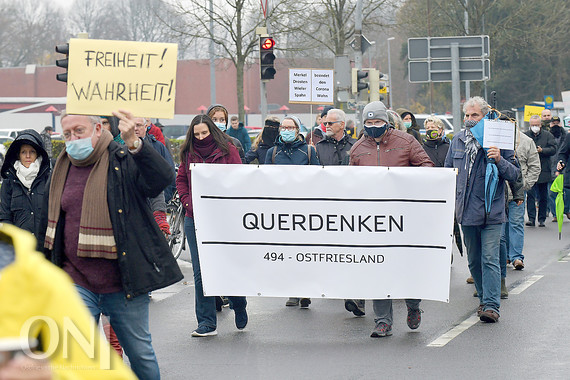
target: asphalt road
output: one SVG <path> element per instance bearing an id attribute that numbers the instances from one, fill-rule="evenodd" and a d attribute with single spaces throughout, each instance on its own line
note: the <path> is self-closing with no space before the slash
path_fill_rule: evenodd
<path id="1" fill-rule="evenodd" d="M 565 220 L 562 239 L 558 240 L 557 227 L 549 220 L 546 228 L 525 227 L 525 270 L 519 271 L 508 268 L 507 284 L 511 293 L 508 300 L 502 300 L 500 322 L 495 324 L 482 324 L 474 315 L 479 302 L 472 295 L 474 287 L 464 281 L 469 275 L 466 258 L 454 252 L 449 303 L 423 301 L 421 307 L 424 311 L 420 328 L 412 332 L 406 325 L 406 309 L 403 301 L 394 301 L 393 336 L 375 339 L 368 337 L 374 325 L 372 305 L 368 300 L 366 317 L 356 317 L 344 310 L 344 301 L 314 299 L 309 309 L 286 308 L 284 298 L 248 298 L 249 324 L 243 332 L 235 328 L 233 311 L 226 308 L 218 315 L 218 337 L 193 338 L 189 335 L 197 326 L 194 311 L 194 292 L 191 266 L 186 262 L 180 261 L 186 279 L 171 287 L 154 293 L 151 308 L 151 331 L 163 379 L 305 379 L 431 378 L 472 379 L 490 378 L 519 379 L 570 379 L 570 334 L 567 328 L 570 303 L 570 222 Z"/>

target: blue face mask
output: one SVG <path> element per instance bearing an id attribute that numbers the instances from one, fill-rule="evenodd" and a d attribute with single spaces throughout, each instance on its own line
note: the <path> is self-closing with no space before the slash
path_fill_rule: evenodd
<path id="1" fill-rule="evenodd" d="M 410 121 L 404 121 L 403 123 L 406 128 L 410 128 L 412 126 L 412 122 Z"/>
<path id="2" fill-rule="evenodd" d="M 280 131 L 281 140 L 284 142 L 291 142 L 295 140 L 296 136 L 296 133 L 294 132 L 296 131 L 283 129 L 283 130 Z"/>
<path id="3" fill-rule="evenodd" d="M 81 139 L 70 141 L 65 142 L 67 154 L 71 156 L 74 160 L 83 160 L 87 158 L 94 150 L 91 139 L 95 132 L 95 127 L 92 136 Z"/>
<path id="4" fill-rule="evenodd" d="M 365 126 L 364 128 L 366 132 L 370 137 L 374 138 L 378 138 L 382 136 L 386 131 L 387 130 L 387 126 L 385 123 L 383 126 L 379 127 L 369 127 Z"/>
<path id="5" fill-rule="evenodd" d="M 222 132 L 226 131 L 226 127 L 227 128 L 225 123 L 215 122 L 215 124 Z"/>

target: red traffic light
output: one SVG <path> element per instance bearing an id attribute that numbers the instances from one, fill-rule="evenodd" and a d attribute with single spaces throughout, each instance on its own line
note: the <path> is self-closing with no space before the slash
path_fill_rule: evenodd
<path id="1" fill-rule="evenodd" d="M 261 42 L 261 48 L 265 50 L 267 50 L 272 49 L 275 45 L 275 40 L 271 38 L 267 37 L 269 38 L 264 38 Z"/>

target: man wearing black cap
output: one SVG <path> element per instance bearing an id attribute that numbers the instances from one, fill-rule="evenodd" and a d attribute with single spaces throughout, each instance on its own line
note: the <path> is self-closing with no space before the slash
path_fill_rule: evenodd
<path id="1" fill-rule="evenodd" d="M 365 106 L 363 113 L 364 128 L 366 135 L 356 142 L 350 152 L 350 165 L 367 166 L 425 166 L 434 167 L 433 163 L 417 140 L 412 135 L 389 127 L 388 122 L 388 116 L 385 105 L 380 101 L 374 101 Z M 391 299 L 372 300 L 375 314 L 375 327 L 372 331 L 371 337 L 383 337 L 392 335 L 393 312 Z M 417 299 L 405 299 L 408 311 L 407 318 L 407 323 L 410 329 L 417 329 L 421 322 L 421 315 L 422 311 L 419 307 L 421 300 Z M 364 304 L 362 300 L 345 300 L 345 308 L 358 316 L 364 315 Z"/>

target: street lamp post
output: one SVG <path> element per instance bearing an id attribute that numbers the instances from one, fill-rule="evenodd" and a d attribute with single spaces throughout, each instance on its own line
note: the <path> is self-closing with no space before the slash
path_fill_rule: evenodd
<path id="1" fill-rule="evenodd" d="M 390 41 L 395 39 L 395 37 L 389 37 L 388 39 L 387 37 L 388 49 L 388 65 L 389 75 L 388 73 L 389 79 L 389 106 L 391 110 L 392 108 L 392 98 L 393 92 L 392 83 L 391 64 L 390 44 Z"/>

